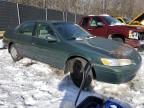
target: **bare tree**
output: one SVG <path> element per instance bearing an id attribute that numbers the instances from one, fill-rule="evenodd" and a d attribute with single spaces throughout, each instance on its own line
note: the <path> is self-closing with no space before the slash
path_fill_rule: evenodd
<path id="1" fill-rule="evenodd" d="M 9 0 L 7 1 L 15 2 L 27 5 L 36 6 L 36 7 L 45 8 L 45 7 L 50 9 L 61 10 L 61 11 L 77 13 L 82 14 L 97 14 L 106 13 L 110 14 L 114 16 L 119 16 L 119 15 L 132 17 L 144 11 L 144 6 L 143 8 L 144 0 Z"/>

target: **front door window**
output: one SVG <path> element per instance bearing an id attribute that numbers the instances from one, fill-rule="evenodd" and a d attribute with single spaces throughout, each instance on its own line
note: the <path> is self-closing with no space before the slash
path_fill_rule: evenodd
<path id="1" fill-rule="evenodd" d="M 55 33 L 54 32 L 47 23 L 39 23 L 37 26 L 37 34 L 38 38 L 48 40 L 55 38 Z"/>
<path id="2" fill-rule="evenodd" d="M 34 35 L 34 31 L 35 23 L 33 22 L 29 22 L 24 24 L 23 24 L 18 28 L 17 32 L 20 34 L 28 36 L 33 36 Z"/>

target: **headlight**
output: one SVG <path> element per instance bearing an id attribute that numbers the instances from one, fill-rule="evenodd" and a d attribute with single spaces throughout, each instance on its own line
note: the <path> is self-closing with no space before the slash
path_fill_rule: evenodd
<path id="1" fill-rule="evenodd" d="M 129 34 L 129 38 L 132 39 L 138 39 L 139 35 L 139 33 L 137 32 L 131 31 L 130 29 Z"/>
<path id="2" fill-rule="evenodd" d="M 131 65 L 132 63 L 133 62 L 129 59 L 113 59 L 105 58 L 101 58 L 101 60 L 104 65 L 111 66 L 122 66 Z"/>

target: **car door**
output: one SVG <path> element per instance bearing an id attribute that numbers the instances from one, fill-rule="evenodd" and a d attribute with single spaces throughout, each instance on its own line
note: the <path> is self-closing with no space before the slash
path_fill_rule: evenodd
<path id="1" fill-rule="evenodd" d="M 33 57 L 32 50 L 32 36 L 36 35 L 35 34 L 34 30 L 35 28 L 35 22 L 28 22 L 24 23 L 18 27 L 18 28 L 13 36 L 13 38 L 14 38 L 16 42 L 15 41 L 15 45 L 21 55 L 22 54 L 24 56 L 32 58 Z"/>
<path id="2" fill-rule="evenodd" d="M 59 40 L 54 31 L 51 27 L 47 22 L 38 22 L 37 25 L 36 32 L 37 32 L 35 37 L 32 38 L 33 50 L 35 54 L 35 59 L 40 61 L 54 65 L 60 67 L 61 69 L 64 65 L 66 57 L 65 52 L 64 50 L 61 50 L 62 44 Z"/>
<path id="3" fill-rule="evenodd" d="M 95 16 L 90 18 L 92 19 L 89 21 L 88 29 L 92 35 L 96 36 L 105 37 L 107 36 L 107 27 L 99 16 Z"/>

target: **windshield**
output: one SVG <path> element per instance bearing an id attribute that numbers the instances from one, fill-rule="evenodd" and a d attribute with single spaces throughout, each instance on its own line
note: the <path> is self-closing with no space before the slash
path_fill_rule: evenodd
<path id="1" fill-rule="evenodd" d="M 118 20 L 117 19 L 110 16 L 104 16 L 104 18 L 109 25 L 123 25 L 123 23 L 122 23 Z"/>
<path id="2" fill-rule="evenodd" d="M 86 31 L 76 24 L 70 23 L 62 22 L 60 23 L 53 23 L 53 24 L 56 29 L 60 34 L 63 38 L 68 39 L 74 39 L 81 38 L 82 39 L 91 37 L 91 35 Z"/>

